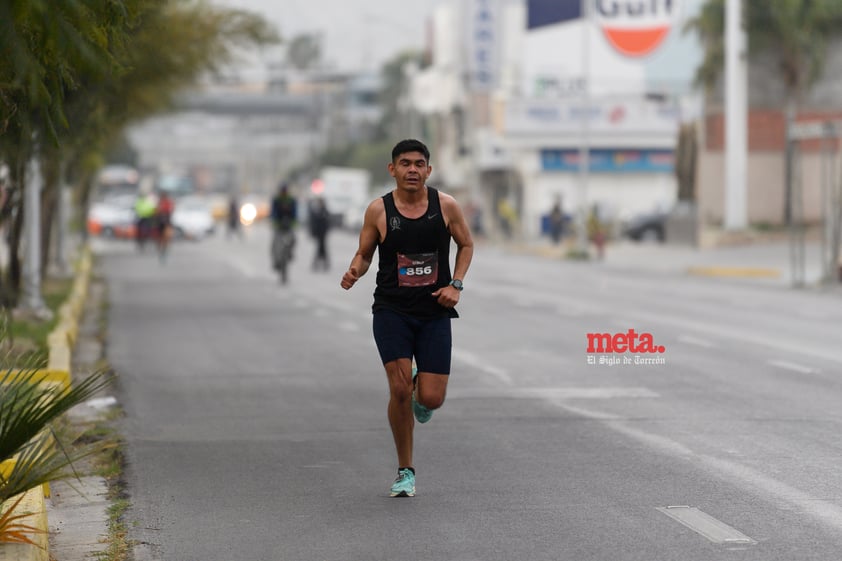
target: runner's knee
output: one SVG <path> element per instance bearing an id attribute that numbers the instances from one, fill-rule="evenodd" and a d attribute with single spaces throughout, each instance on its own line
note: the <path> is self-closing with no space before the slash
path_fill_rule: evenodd
<path id="1" fill-rule="evenodd" d="M 419 403 L 424 406 L 431 410 L 440 408 L 443 405 L 445 398 L 444 394 L 437 395 L 427 394 L 422 393 L 421 395 L 417 397 Z"/>
<path id="2" fill-rule="evenodd" d="M 390 383 L 390 393 L 393 400 L 399 403 L 407 402 L 411 399 L 413 388 L 412 383 L 397 379 L 393 379 Z"/>

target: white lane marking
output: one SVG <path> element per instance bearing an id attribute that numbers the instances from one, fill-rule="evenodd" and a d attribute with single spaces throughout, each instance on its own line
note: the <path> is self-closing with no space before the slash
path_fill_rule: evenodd
<path id="1" fill-rule="evenodd" d="M 485 363 L 476 355 L 468 351 L 455 349 L 452 352 L 452 357 L 458 361 L 463 363 L 471 367 L 492 375 L 502 382 L 508 385 L 512 385 L 512 380 L 510 375 L 505 371 L 495 366 Z"/>
<path id="2" fill-rule="evenodd" d="M 817 370 L 809 367 L 794 363 L 782 360 L 773 359 L 766 361 L 769 365 L 803 374 L 810 374 L 817 373 Z"/>
<path id="3" fill-rule="evenodd" d="M 842 354 L 836 346 L 831 348 L 809 343 L 801 345 L 783 337 L 775 337 L 752 333 L 748 330 L 740 327 L 707 323 L 707 322 L 667 316 L 641 309 L 631 311 L 639 324 L 644 322 L 649 325 L 667 326 L 711 336 L 718 340 L 726 340 L 736 343 L 749 343 L 763 348 L 784 351 L 794 354 L 817 357 L 842 364 Z M 532 296 L 539 304 L 554 305 L 557 310 L 564 310 L 568 308 L 579 309 L 584 313 L 610 316 L 615 311 L 593 299 L 587 301 L 586 307 L 582 305 L 582 300 L 564 296 L 559 293 L 551 293 L 538 290 L 532 292 Z M 496 287 L 480 287 L 479 292 L 485 297 L 510 300 L 510 292 Z M 476 291 L 478 287 L 473 286 L 472 291 Z"/>
<path id="4" fill-rule="evenodd" d="M 257 278 L 258 274 L 254 267 L 242 262 L 234 260 L 235 261 L 226 261 L 223 263 L 241 274 L 247 278 L 252 279 Z"/>
<path id="5" fill-rule="evenodd" d="M 715 325 L 696 321 L 672 318 L 642 312 L 637 315 L 641 319 L 657 324 L 669 325 L 679 328 L 699 332 L 735 342 L 743 342 L 800 355 L 810 355 L 834 362 L 842 362 L 842 353 L 835 348 L 831 349 L 814 345 L 799 345 L 787 339 L 767 337 L 761 334 L 756 335 L 738 327 L 730 328 L 725 325 Z"/>
<path id="6" fill-rule="evenodd" d="M 733 480 L 740 482 L 761 497 L 771 497 L 788 504 L 837 532 L 842 530 L 842 507 L 827 501 L 817 500 L 815 496 L 771 477 L 752 468 L 733 461 L 695 452 L 686 446 L 669 438 L 644 431 L 630 426 L 621 419 L 606 419 L 605 414 L 581 407 L 571 407 L 562 400 L 548 400 L 557 406 L 570 412 L 603 422 L 605 426 L 645 445 L 663 454 L 687 461 L 726 481 Z"/>
<path id="7" fill-rule="evenodd" d="M 535 306 L 535 299 L 523 295 L 519 295 L 512 298 L 512 302 L 516 305 L 522 307 L 531 307 Z"/>
<path id="8" fill-rule="evenodd" d="M 338 328 L 344 331 L 353 332 L 359 332 L 361 329 L 359 325 L 351 321 L 344 321 L 346 322 L 341 322 L 337 324 Z"/>
<path id="9" fill-rule="evenodd" d="M 705 339 L 704 339 L 689 335 L 681 335 L 678 337 L 678 341 L 684 343 L 701 347 L 706 348 L 714 348 L 715 344 Z"/>
<path id="10" fill-rule="evenodd" d="M 657 510 L 706 538 L 716 544 L 755 545 L 756 541 L 734 528 L 695 507 L 685 506 L 668 506 L 666 507 L 658 507 Z"/>
<path id="11" fill-rule="evenodd" d="M 576 308 L 571 306 L 563 305 L 558 305 L 555 309 L 556 313 L 561 316 L 566 317 L 580 317 L 584 315 L 584 311 L 580 308 Z"/>
<path id="12" fill-rule="evenodd" d="M 661 397 L 656 393 L 644 387 L 537 387 L 533 388 L 477 388 L 457 390 L 448 393 L 449 398 L 465 399 L 482 398 L 501 398 L 562 400 L 571 399 L 604 399 L 627 398 L 654 398 Z"/>
<path id="13" fill-rule="evenodd" d="M 358 307 L 344 302 L 327 298 L 314 298 L 311 292 L 298 292 L 300 298 L 307 300 L 312 303 L 307 305 L 317 305 L 321 307 L 325 307 L 337 311 L 349 314 L 349 315 L 355 313 Z M 370 318 L 370 312 L 368 314 Z"/>
<path id="14" fill-rule="evenodd" d="M 550 400 L 552 404 L 564 409 L 568 412 L 591 419 L 602 420 L 618 420 L 623 417 L 614 414 L 594 411 L 579 407 L 566 402 L 563 406 Z"/>

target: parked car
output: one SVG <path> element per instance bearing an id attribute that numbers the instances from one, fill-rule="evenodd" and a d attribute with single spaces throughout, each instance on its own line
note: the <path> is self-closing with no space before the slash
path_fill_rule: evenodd
<path id="1" fill-rule="evenodd" d="M 215 230 L 215 221 L 211 204 L 205 200 L 199 197 L 188 196 L 179 198 L 175 202 L 175 207 L 172 217 L 172 224 L 176 238 L 199 240 L 213 234 Z"/>
<path id="2" fill-rule="evenodd" d="M 658 210 L 639 214 L 627 221 L 623 228 L 623 235 L 626 237 L 636 241 L 649 242 L 664 242 L 666 237 L 666 222 L 669 215 L 668 211 Z"/>
<path id="3" fill-rule="evenodd" d="M 105 198 L 90 205 L 87 217 L 87 230 L 90 235 L 111 238 L 133 238 L 136 232 L 134 207 L 135 195 L 131 195 L 118 195 Z"/>

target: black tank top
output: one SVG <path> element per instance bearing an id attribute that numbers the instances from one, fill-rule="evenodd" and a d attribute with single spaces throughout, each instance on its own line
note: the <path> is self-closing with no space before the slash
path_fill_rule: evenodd
<path id="1" fill-rule="evenodd" d="M 382 197 L 386 213 L 386 234 L 384 240 L 378 244 L 379 263 L 374 298 L 373 310 L 389 309 L 419 318 L 459 317 L 455 309 L 442 307 L 431 294 L 451 281 L 449 254 L 451 238 L 442 215 L 438 192 L 435 188 L 427 187 L 428 195 L 427 211 L 419 218 L 411 219 L 401 215 L 397 209 L 391 192 Z"/>

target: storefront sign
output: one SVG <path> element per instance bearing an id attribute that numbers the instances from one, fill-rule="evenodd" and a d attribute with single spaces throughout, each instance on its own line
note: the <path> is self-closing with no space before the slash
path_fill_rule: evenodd
<path id="1" fill-rule="evenodd" d="M 585 117 L 589 114 L 589 129 L 591 133 L 598 134 L 634 133 L 666 135 L 671 137 L 677 134 L 680 117 L 679 107 L 674 103 L 639 98 L 624 100 L 596 100 L 591 103 L 588 110 L 578 101 L 550 100 L 513 100 L 506 106 L 505 129 L 506 133 L 516 135 L 549 134 L 577 135 L 581 133 Z"/>
<path id="2" fill-rule="evenodd" d="M 595 22 L 601 29 L 608 42 L 621 54 L 632 57 L 643 57 L 654 51 L 666 38 L 679 12 L 679 0 L 593 0 L 593 17 Z"/>
<path id="3" fill-rule="evenodd" d="M 499 0 L 469 0 L 467 7 L 468 47 L 470 82 L 471 90 L 477 92 L 489 91 L 496 86 L 497 80 L 500 36 L 500 28 L 499 23 L 500 11 Z"/>
<path id="4" fill-rule="evenodd" d="M 589 153 L 589 168 L 590 172 L 623 173 L 659 172 L 671 173 L 674 169 L 674 151 L 667 149 L 592 149 Z M 545 171 L 579 172 L 580 153 L 578 149 L 542 149 L 541 154 L 541 167 Z"/>
<path id="5" fill-rule="evenodd" d="M 528 0 L 527 5 L 527 29 L 532 29 L 580 18 L 582 14 L 582 0 Z"/>

